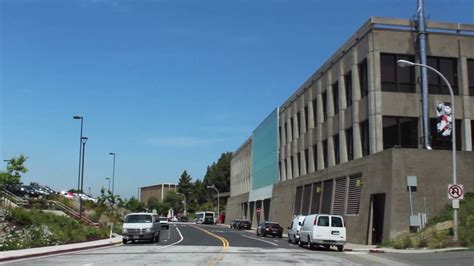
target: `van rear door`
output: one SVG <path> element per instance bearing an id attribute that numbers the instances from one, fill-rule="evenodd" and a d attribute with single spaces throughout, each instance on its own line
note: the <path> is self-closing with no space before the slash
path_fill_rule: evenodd
<path id="1" fill-rule="evenodd" d="M 331 216 L 330 233 L 330 239 L 336 241 L 345 241 L 346 239 L 346 229 L 342 218 L 337 216 Z"/>
<path id="2" fill-rule="evenodd" d="M 313 230 L 313 239 L 328 239 L 331 234 L 330 219 L 331 218 L 327 215 L 317 215 L 314 221 Z"/>

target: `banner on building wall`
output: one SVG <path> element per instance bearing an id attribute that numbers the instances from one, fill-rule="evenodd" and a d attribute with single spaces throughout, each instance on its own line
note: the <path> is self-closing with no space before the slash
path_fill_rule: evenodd
<path id="1" fill-rule="evenodd" d="M 446 103 L 439 101 L 436 103 L 437 125 L 437 131 L 439 135 L 447 137 L 447 136 L 451 136 L 452 126 L 452 110 L 450 104 L 451 103 Z"/>

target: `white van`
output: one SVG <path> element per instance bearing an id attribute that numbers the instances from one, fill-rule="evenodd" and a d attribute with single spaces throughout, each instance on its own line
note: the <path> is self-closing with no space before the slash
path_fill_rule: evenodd
<path id="1" fill-rule="evenodd" d="M 300 215 L 298 215 L 293 218 L 292 222 L 288 228 L 288 242 L 290 243 L 299 244 L 300 239 L 300 235 L 301 225 L 304 220 L 306 216 Z"/>
<path id="2" fill-rule="evenodd" d="M 152 213 L 131 213 L 126 216 L 123 223 L 123 244 L 126 244 L 129 240 L 133 242 L 136 240 L 148 240 L 153 243 L 154 242 L 159 242 L 161 224 L 157 215 Z"/>
<path id="3" fill-rule="evenodd" d="M 342 217 L 337 215 L 317 214 L 306 216 L 303 222 L 300 233 L 300 246 L 303 246 L 305 243 L 310 249 L 316 245 L 321 245 L 328 249 L 329 249 L 331 245 L 337 247 L 338 251 L 343 251 L 346 240 L 346 230 L 344 221 Z"/>

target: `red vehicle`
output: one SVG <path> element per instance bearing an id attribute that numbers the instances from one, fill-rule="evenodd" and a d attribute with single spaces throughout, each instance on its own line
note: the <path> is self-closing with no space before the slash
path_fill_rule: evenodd
<path id="1" fill-rule="evenodd" d="M 271 235 L 274 237 L 279 236 L 277 237 L 282 238 L 283 231 L 283 227 L 277 223 L 273 222 L 264 222 L 257 227 L 257 236 L 261 236 L 265 237 L 267 235 Z"/>

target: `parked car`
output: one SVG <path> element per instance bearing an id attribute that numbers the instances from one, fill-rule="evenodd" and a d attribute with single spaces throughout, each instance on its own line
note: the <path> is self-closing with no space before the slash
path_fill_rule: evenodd
<path id="1" fill-rule="evenodd" d="M 336 246 L 339 251 L 343 251 L 346 240 L 346 230 L 344 221 L 342 216 L 335 215 L 319 214 L 315 214 L 307 216 L 302 224 L 300 234 L 300 246 L 307 244 L 310 249 L 316 245 L 320 245 L 328 249 L 332 246 Z"/>
<path id="2" fill-rule="evenodd" d="M 126 216 L 123 223 L 123 230 L 122 234 L 123 238 L 123 244 L 127 244 L 128 241 L 144 240 L 148 240 L 153 243 L 159 241 L 161 226 L 160 221 L 157 216 L 151 213 L 131 213 Z"/>
<path id="3" fill-rule="evenodd" d="M 301 226 L 306 216 L 300 215 L 294 217 L 289 227 L 288 228 L 288 242 L 290 243 L 299 244 L 300 238 L 300 232 Z"/>
<path id="4" fill-rule="evenodd" d="M 240 221 L 240 219 L 235 219 L 231 221 L 230 226 L 231 229 L 236 229 L 237 227 L 237 225 Z"/>
<path id="5" fill-rule="evenodd" d="M 66 198 L 70 199 L 74 199 L 75 198 L 75 194 L 72 192 L 61 191 L 60 194 Z"/>
<path id="6" fill-rule="evenodd" d="M 283 229 L 278 223 L 272 222 L 267 222 L 267 221 L 257 226 L 257 236 L 261 236 L 265 237 L 267 235 L 271 235 L 274 237 L 279 236 L 277 237 L 282 238 L 283 230 Z"/>
<path id="7" fill-rule="evenodd" d="M 244 220 L 240 220 L 237 224 L 236 227 L 237 229 L 241 229 L 250 230 L 251 228 L 251 222 L 248 220 L 242 219 Z"/>
<path id="8" fill-rule="evenodd" d="M 38 197 L 39 195 L 39 194 L 33 187 L 26 185 L 24 185 L 20 187 L 20 190 L 24 193 L 23 196 L 28 198 L 29 197 Z"/>
<path id="9" fill-rule="evenodd" d="M 164 228 L 169 229 L 169 222 L 167 217 L 159 217 L 159 222 L 161 226 L 161 228 Z"/>

